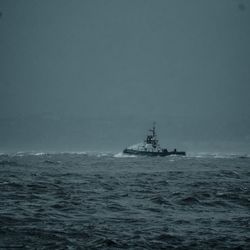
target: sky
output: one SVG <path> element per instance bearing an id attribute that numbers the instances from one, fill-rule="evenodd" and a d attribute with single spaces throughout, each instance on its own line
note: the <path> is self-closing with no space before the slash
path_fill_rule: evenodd
<path id="1" fill-rule="evenodd" d="M 110 150 L 121 151 L 124 147 L 144 139 L 147 129 L 156 121 L 161 143 L 171 148 L 189 151 L 225 151 L 250 153 L 250 2 L 246 0 L 76 0 L 11 0 L 0 0 L 0 152 L 19 151 L 63 151 Z"/>

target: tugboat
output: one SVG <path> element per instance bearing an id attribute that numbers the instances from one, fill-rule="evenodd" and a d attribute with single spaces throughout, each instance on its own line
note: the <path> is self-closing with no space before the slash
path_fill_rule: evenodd
<path id="1" fill-rule="evenodd" d="M 184 156 L 187 154 L 183 151 L 178 151 L 175 149 L 172 151 L 168 151 L 167 148 L 161 148 L 156 134 L 155 121 L 153 124 L 153 128 L 148 131 L 150 132 L 147 136 L 143 143 L 140 143 L 136 145 L 131 146 L 123 150 L 124 155 L 125 154 L 134 155 L 153 156 L 164 156 L 177 155 Z"/>

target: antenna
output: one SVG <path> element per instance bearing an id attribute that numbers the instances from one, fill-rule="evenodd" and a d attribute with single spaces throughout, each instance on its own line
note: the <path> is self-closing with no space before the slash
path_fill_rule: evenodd
<path id="1" fill-rule="evenodd" d="M 152 130 L 154 138 L 156 135 L 155 129 L 156 127 L 156 122 L 154 120 L 153 125 L 153 130 Z"/>

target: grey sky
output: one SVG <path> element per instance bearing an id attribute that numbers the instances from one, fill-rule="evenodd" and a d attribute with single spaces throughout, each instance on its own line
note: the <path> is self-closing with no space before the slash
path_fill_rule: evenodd
<path id="1" fill-rule="evenodd" d="M 17 1 L 0 0 L 0 150 L 77 149 L 121 148 L 132 140 L 141 138 L 152 121 L 156 120 L 164 140 L 180 145 L 186 142 L 187 149 L 196 143 L 211 140 L 250 144 L 250 2 L 245 0 L 161 0 L 105 0 L 74 1 L 57 0 L 37 1 L 33 0 Z"/>

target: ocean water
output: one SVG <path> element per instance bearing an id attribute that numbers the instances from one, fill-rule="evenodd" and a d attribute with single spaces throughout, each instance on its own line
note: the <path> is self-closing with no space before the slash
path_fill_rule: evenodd
<path id="1" fill-rule="evenodd" d="M 126 157 L 121 154 L 98 154 L 76 153 L 42 154 L 21 153 L 9 155 L 0 155 L 0 249 L 236 249 L 250 249 L 250 158 L 246 156 L 195 155 L 186 157 Z"/>

